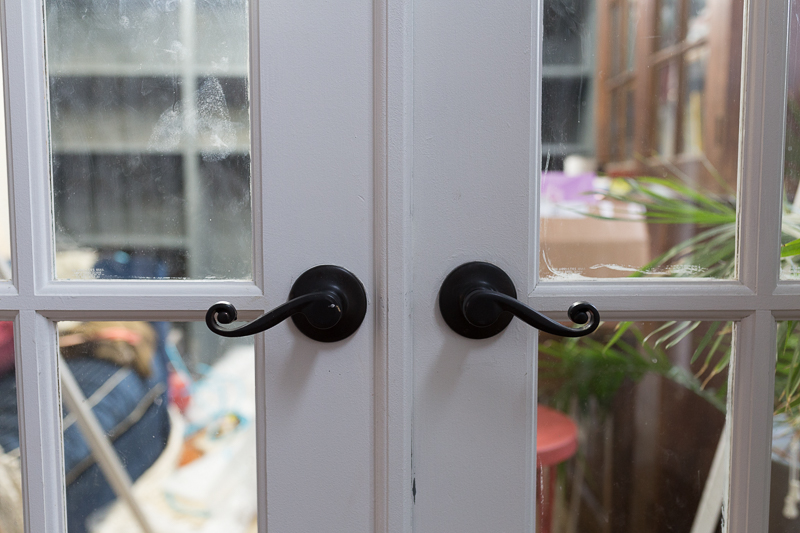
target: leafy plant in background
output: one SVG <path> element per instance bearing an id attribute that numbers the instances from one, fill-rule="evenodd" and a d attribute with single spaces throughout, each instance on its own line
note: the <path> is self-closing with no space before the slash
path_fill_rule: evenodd
<path id="1" fill-rule="evenodd" d="M 641 206 L 645 222 L 652 224 L 691 224 L 698 230 L 694 236 L 681 242 L 654 259 L 633 276 L 662 272 L 674 277 L 690 274 L 694 277 L 723 278 L 733 277 L 735 268 L 736 207 L 731 195 L 721 196 L 694 190 L 681 177 L 663 178 L 644 177 L 625 179 L 617 179 L 609 192 L 605 193 L 606 198 Z M 783 322 L 778 333 L 778 355 L 775 388 L 775 414 L 784 413 L 795 425 L 800 426 L 800 327 L 797 322 Z M 725 385 L 713 393 L 705 390 L 711 379 L 725 370 L 730 362 L 732 328 L 726 323 L 714 322 L 709 325 L 695 349 L 691 359 L 692 364 L 701 359 L 702 364 L 693 379 L 683 383 L 721 409 L 725 408 Z M 785 196 L 782 221 L 781 250 L 781 268 L 791 272 L 800 257 L 800 214 Z M 637 333 L 638 348 L 648 351 L 661 347 L 668 349 L 697 329 L 702 323 L 695 321 L 670 321 L 646 337 Z M 635 331 L 635 327 L 629 322 L 618 324 L 618 331 Z M 659 365 L 651 370 L 670 378 Z M 610 344 L 617 345 L 622 341 L 618 333 Z M 800 120 L 800 106 L 796 110 Z"/>
<path id="2" fill-rule="evenodd" d="M 605 344 L 586 338 L 545 342 L 539 351 L 547 357 L 539 364 L 544 383 L 559 383 L 561 388 L 550 391 L 559 407 L 567 408 L 566 400 L 574 395 L 584 407 L 592 395 L 606 408 L 626 377 L 636 381 L 649 371 L 681 383 L 724 411 L 727 391 L 725 383 L 715 391 L 706 390 L 710 381 L 725 370 L 730 362 L 732 329 L 729 323 L 713 322 L 707 326 L 691 357 L 691 364 L 703 361 L 695 375 L 672 366 L 664 353 L 702 325 L 696 321 L 670 321 L 646 336 L 631 322 L 620 323 L 610 341 Z M 659 164 L 673 173 L 669 178 L 645 177 L 613 179 L 609 190 L 600 192 L 605 198 L 639 206 L 644 220 L 647 224 L 692 225 L 696 232 L 693 236 L 675 245 L 640 269 L 633 277 L 662 273 L 672 277 L 733 278 L 735 271 L 736 206 L 735 192 L 706 159 L 705 168 L 716 181 L 721 194 L 696 190 L 688 176 L 663 159 Z M 800 194 L 794 192 L 800 190 L 800 97 L 789 98 L 786 128 L 785 187 L 781 228 L 781 269 L 793 275 L 800 266 Z M 779 323 L 774 405 L 776 414 L 785 414 L 791 424 L 800 428 L 800 322 L 790 321 Z M 590 215 L 600 219 L 627 220 L 631 219 Z M 635 340 L 635 347 L 625 339 L 629 338 Z"/>
<path id="3" fill-rule="evenodd" d="M 734 203 L 718 196 L 696 191 L 678 179 L 643 177 L 634 179 L 616 179 L 605 196 L 609 199 L 641 206 L 645 223 L 678 225 L 691 224 L 700 228 L 696 235 L 678 244 L 645 265 L 632 276 L 640 276 L 672 266 L 671 273 L 678 276 L 687 271 L 695 276 L 722 278 L 732 277 L 734 269 L 736 218 L 736 208 Z M 674 268 L 677 264 L 688 268 Z M 594 215 L 598 218 L 614 218 Z"/>
<path id="4" fill-rule="evenodd" d="M 707 390 L 696 376 L 683 368 L 674 366 L 665 353 L 689 332 L 680 333 L 671 339 L 665 337 L 651 344 L 641 331 L 630 322 L 621 323 L 615 333 L 608 342 L 604 343 L 589 337 L 545 340 L 539 347 L 540 358 L 539 365 L 541 392 L 550 399 L 556 408 L 568 412 L 571 401 L 576 400 L 579 407 L 585 410 L 590 404 L 590 399 L 595 399 L 603 412 L 609 412 L 616 393 L 626 379 L 636 382 L 649 372 L 655 373 L 673 381 L 696 393 L 724 411 L 724 394 Z M 635 342 L 629 343 L 625 337 L 631 337 Z"/>
<path id="5" fill-rule="evenodd" d="M 636 382 L 648 372 L 656 373 L 681 385 L 703 397 L 718 408 L 724 411 L 727 386 L 723 384 L 713 392 L 706 387 L 713 377 L 723 372 L 729 363 L 731 326 L 723 321 L 708 324 L 690 362 L 703 361 L 700 370 L 695 374 L 670 362 L 665 353 L 702 325 L 696 321 L 670 321 L 646 335 L 631 322 L 619 323 L 611 339 L 605 345 L 588 337 L 543 343 L 539 351 L 547 357 L 540 359 L 540 372 L 544 384 L 559 384 L 551 390 L 545 385 L 542 393 L 552 397 L 558 408 L 566 409 L 568 398 L 575 397 L 580 406 L 587 406 L 589 397 L 595 397 L 601 407 L 607 410 L 616 392 L 626 378 Z M 601 193 L 606 199 L 639 206 L 644 221 L 650 224 L 692 225 L 698 230 L 694 236 L 674 246 L 642 267 L 633 277 L 656 273 L 672 276 L 690 275 L 696 277 L 728 278 L 733 276 L 735 267 L 736 206 L 734 201 L 727 199 L 734 196 L 724 181 L 709 168 L 727 195 L 721 196 L 697 191 L 678 178 L 643 177 L 613 180 L 610 189 Z M 590 216 L 606 220 L 632 220 L 628 217 Z M 626 338 L 636 342 L 632 346 Z"/>

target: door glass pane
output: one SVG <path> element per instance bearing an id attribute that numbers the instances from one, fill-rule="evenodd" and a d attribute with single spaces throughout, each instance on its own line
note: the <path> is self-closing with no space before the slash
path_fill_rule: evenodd
<path id="1" fill-rule="evenodd" d="M 7 533 L 23 533 L 23 496 L 21 483 L 19 426 L 15 363 L 13 322 L 0 322 L 0 531 Z"/>
<path id="2" fill-rule="evenodd" d="M 800 195 L 797 194 L 800 187 L 800 65 L 797 60 L 800 56 L 800 3 L 796 0 L 790 2 L 791 9 L 787 73 L 787 114 L 785 136 L 785 158 L 782 230 L 781 235 L 781 280 L 800 280 Z"/>
<path id="3" fill-rule="evenodd" d="M 59 335 L 68 533 L 117 533 L 142 531 L 133 509 L 137 507 L 153 531 L 246 533 L 254 528 L 257 513 L 254 350 L 251 338 L 225 339 L 208 332 L 204 323 L 126 322 L 59 322 Z M 112 477 L 128 478 L 133 482 L 131 490 L 113 489 Z M 105 453 L 101 440 L 112 447 Z"/>
<path id="4" fill-rule="evenodd" d="M 246 0 L 209 0 L 108 2 L 97 0 L 45 0 L 49 83 L 52 176 L 57 277 L 63 279 L 105 278 L 251 278 L 250 168 L 248 61 L 248 6 Z M 76 254 L 86 258 L 85 263 L 75 259 Z"/>
<path id="5" fill-rule="evenodd" d="M 664 0 L 644 3 L 627 0 L 595 3 L 596 16 L 573 19 L 582 30 L 584 48 L 592 59 L 591 67 L 580 76 L 580 85 L 565 85 L 563 70 L 550 69 L 547 61 L 558 62 L 556 57 L 546 56 L 543 71 L 542 126 L 542 188 L 540 198 L 540 278 L 546 281 L 629 277 L 650 278 L 697 277 L 728 280 L 737 274 L 735 257 L 739 135 L 739 105 L 743 10 L 733 2 L 714 3 L 714 26 L 705 0 Z M 551 135 L 555 130 L 573 133 L 572 137 Z M 544 0 L 556 7 L 560 0 Z"/>
<path id="6" fill-rule="evenodd" d="M 563 0 L 558 3 L 545 3 L 543 28 L 544 32 L 543 41 L 543 50 L 544 64 L 580 64 L 586 52 L 583 45 L 581 26 L 574 23 L 575 19 L 584 19 L 590 10 L 590 4 L 582 0 Z"/>
<path id="7" fill-rule="evenodd" d="M 792 533 L 800 530 L 800 476 L 797 471 L 800 460 L 800 397 L 797 388 L 798 358 L 800 354 L 800 324 L 796 321 L 787 321 L 778 323 L 777 361 L 775 378 L 770 489 L 769 522 L 769 533 Z"/>
<path id="8" fill-rule="evenodd" d="M 721 524 L 722 491 L 712 493 L 701 508 L 701 496 L 727 476 L 727 437 L 722 433 L 726 423 L 728 369 L 731 353 L 732 323 L 719 322 L 606 322 L 590 337 L 571 339 L 540 334 L 537 442 L 539 531 L 565 532 L 576 531 L 691 531 L 695 522 L 710 515 L 711 523 Z"/>

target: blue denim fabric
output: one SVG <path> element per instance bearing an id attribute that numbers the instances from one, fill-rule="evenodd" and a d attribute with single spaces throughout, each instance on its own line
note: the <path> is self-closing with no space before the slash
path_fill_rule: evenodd
<path id="1" fill-rule="evenodd" d="M 156 461 L 166 445 L 170 427 L 167 412 L 167 357 L 163 346 L 168 324 L 155 323 L 158 334 L 158 345 L 153 359 L 151 376 L 145 380 L 132 369 L 93 409 L 102 427 L 108 432 L 119 426 L 137 407 L 145 396 L 156 387 L 163 390 L 134 424 L 115 438 L 113 445 L 132 479 L 136 479 Z M 75 478 L 66 487 L 68 533 L 86 533 L 86 518 L 95 510 L 116 498 L 96 463 L 92 462 L 89 448 L 76 423 L 64 431 L 64 450 L 65 470 L 68 479 Z M 19 447 L 15 373 L 12 371 L 0 377 L 0 444 L 6 452 Z M 75 358 L 67 362 L 87 399 L 122 367 L 110 362 L 89 358 Z M 64 417 L 69 414 L 64 407 Z"/>

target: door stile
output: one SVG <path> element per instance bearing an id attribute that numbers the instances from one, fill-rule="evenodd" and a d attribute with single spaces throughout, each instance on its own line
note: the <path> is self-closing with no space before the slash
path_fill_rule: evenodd
<path id="1" fill-rule="evenodd" d="M 540 199 L 542 172 L 542 126 L 543 43 L 544 29 L 543 24 L 544 0 L 538 0 L 532 4 L 531 12 L 530 53 L 531 58 L 530 75 L 530 127 L 528 204 L 529 208 L 528 223 L 528 267 L 526 284 L 520 297 L 523 301 L 539 284 L 541 234 Z M 532 503 L 526 509 L 525 523 L 528 528 L 536 530 L 539 500 L 537 496 L 537 458 L 536 454 L 538 399 L 538 348 L 539 334 L 538 330 L 531 328 L 527 336 L 527 352 L 530 358 L 529 374 L 531 379 L 526 389 L 529 395 L 526 401 L 530 414 L 530 436 L 526 443 L 528 462 L 526 466 L 526 496 Z"/>
<path id="2" fill-rule="evenodd" d="M 252 234 L 252 268 L 253 280 L 264 303 L 262 313 L 270 308 L 263 294 L 268 281 L 265 268 L 266 254 L 264 218 L 263 212 L 264 190 L 262 175 L 262 122 L 261 89 L 265 81 L 261 79 L 266 70 L 262 68 L 261 41 L 262 21 L 260 17 L 260 1 L 249 1 L 249 86 L 248 90 L 250 110 L 250 167 Z M 257 511 L 257 529 L 259 533 L 267 533 L 269 503 L 267 499 L 267 397 L 266 384 L 267 380 L 266 345 L 264 333 L 254 336 L 255 413 Z"/>
<path id="3" fill-rule="evenodd" d="M 260 162 L 263 241 L 264 300 L 270 308 L 284 302 L 294 280 L 307 269 L 320 264 L 340 265 L 354 273 L 366 288 L 370 307 L 374 306 L 374 130 L 373 13 L 372 2 L 324 3 L 305 1 L 260 2 L 258 17 L 260 136 L 254 149 Z M 374 313 L 369 312 L 357 333 L 341 342 L 321 344 L 304 337 L 286 323 L 266 332 L 266 357 L 258 378 L 264 380 L 266 457 L 264 485 L 270 511 L 261 525 L 270 531 L 319 530 L 364 532 L 374 530 L 375 486 Z"/>
<path id="4" fill-rule="evenodd" d="M 51 279 L 53 259 L 50 247 L 50 218 L 47 139 L 46 81 L 44 63 L 44 36 L 43 7 L 37 2 L 4 2 L 2 6 L 3 22 L 3 58 L 7 135 L 13 283 L 20 296 L 8 295 L 15 302 L 21 297 L 30 301 L 35 299 L 36 289 Z M 33 310 L 19 312 L 15 320 L 15 335 L 20 442 L 24 526 L 27 533 L 44 532 L 64 533 L 66 526 L 61 421 L 57 360 L 54 356 L 57 349 L 55 324 Z"/>
<path id="5" fill-rule="evenodd" d="M 413 101 L 412 70 L 413 53 L 412 0 L 373 0 L 374 129 L 374 265 L 375 287 L 373 312 L 375 317 L 374 378 L 374 507 L 375 532 L 412 532 L 413 498 L 412 425 L 413 393 L 413 354 L 411 304 L 413 274 L 411 197 L 412 191 Z"/>
<path id="6" fill-rule="evenodd" d="M 267 404 L 266 377 L 267 373 L 265 336 L 262 332 L 254 337 L 254 346 L 255 360 L 254 364 L 255 380 L 255 421 L 256 443 L 257 490 L 258 494 L 257 505 L 257 527 L 258 533 L 267 533 L 267 517 L 269 509 L 269 503 L 267 499 Z"/>
<path id="7" fill-rule="evenodd" d="M 539 49 L 531 46 L 540 39 L 538 3 L 511 1 L 502 6 L 478 1 L 414 1 L 414 122 L 413 245 L 415 257 L 413 302 L 414 366 L 413 464 L 416 493 L 413 518 L 415 531 L 534 531 L 534 428 L 535 367 L 530 328 L 517 321 L 497 337 L 476 341 L 458 336 L 445 325 L 436 304 L 439 289 L 448 272 L 467 261 L 490 261 L 507 271 L 521 295 L 530 287 L 531 228 L 531 199 L 537 197 L 532 187 L 539 134 L 534 125 L 539 84 L 532 73 Z"/>
<path id="8" fill-rule="evenodd" d="M 50 532 L 66 533 L 65 485 L 62 449 L 62 438 L 58 364 L 54 355 L 57 351 L 57 337 L 55 323 L 32 311 L 22 311 L 15 322 L 15 343 L 18 348 L 15 355 L 17 375 L 21 462 L 24 525 L 26 533 Z"/>
<path id="9" fill-rule="evenodd" d="M 751 533 L 767 531 L 769 514 L 773 394 L 775 367 L 776 323 L 769 310 L 761 310 L 736 324 L 728 418 L 731 423 L 730 491 L 727 495 L 723 513 L 728 533 Z"/>
<path id="10" fill-rule="evenodd" d="M 252 233 L 252 267 L 253 281 L 263 294 L 267 281 L 264 267 L 266 259 L 265 233 L 263 209 L 264 189 L 262 175 L 262 104 L 260 96 L 262 87 L 266 86 L 266 80 L 261 77 L 267 73 L 262 69 L 261 38 L 260 1 L 249 0 L 249 86 L 248 90 L 250 111 L 250 166 Z"/>
<path id="11" fill-rule="evenodd" d="M 758 310 L 737 324 L 732 362 L 731 391 L 729 399 L 729 418 L 731 426 L 730 491 L 725 511 L 729 533 L 766 531 L 768 527 L 773 397 L 776 357 L 776 323 L 772 313 L 777 303 L 774 296 L 778 283 L 784 141 L 786 105 L 786 72 L 789 2 L 777 0 L 751 1 L 745 3 L 741 120 L 738 225 L 739 279 L 755 293 Z"/>
<path id="12" fill-rule="evenodd" d="M 47 100 L 45 92 L 47 87 L 44 60 L 44 33 L 43 6 L 36 2 L 3 2 L 3 35 L 4 72 L 9 188 L 11 227 L 13 283 L 21 295 L 32 296 L 36 290 L 50 279 L 53 257 L 49 245 L 51 241 L 49 189 L 49 160 L 47 144 Z"/>
<path id="13" fill-rule="evenodd" d="M 741 125 L 738 188 L 738 234 L 737 253 L 740 281 L 760 297 L 772 296 L 778 282 L 783 174 L 784 137 L 786 120 L 786 74 L 788 39 L 788 20 L 789 2 L 779 0 L 755 1 L 746 2 L 743 36 Z"/>
<path id="14" fill-rule="evenodd" d="M 541 227 L 540 214 L 540 199 L 542 168 L 542 142 L 541 138 L 543 61 L 542 56 L 542 36 L 544 35 L 543 20 L 544 0 L 537 0 L 533 4 L 531 15 L 531 27 L 535 29 L 531 34 L 530 51 L 531 49 L 530 114 L 530 166 L 529 170 L 530 182 L 528 192 L 530 211 L 528 232 L 530 237 L 530 247 L 528 251 L 528 264 L 527 282 L 524 295 L 532 295 L 539 285 Z"/>

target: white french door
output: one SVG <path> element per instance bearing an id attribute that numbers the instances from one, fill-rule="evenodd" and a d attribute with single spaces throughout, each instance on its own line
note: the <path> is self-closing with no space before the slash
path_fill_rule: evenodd
<path id="1" fill-rule="evenodd" d="M 327 3 L 274 0 L 250 4 L 250 65 L 249 69 L 252 224 L 252 280 L 56 280 L 54 226 L 43 9 L 40 2 L 4 1 L 4 57 L 11 199 L 13 280 L 0 284 L 0 318 L 15 321 L 25 531 L 65 531 L 64 473 L 56 322 L 62 320 L 138 320 L 201 321 L 210 304 L 227 299 L 249 320 L 285 301 L 294 280 L 312 265 L 335 264 L 353 271 L 366 286 L 369 306 L 365 321 L 351 338 L 331 344 L 313 342 L 286 323 L 255 337 L 258 531 L 420 531 L 534 531 L 536 520 L 537 333 L 517 319 L 499 336 L 477 341 L 460 337 L 447 327 L 437 308 L 437 294 L 446 274 L 463 263 L 480 260 L 501 266 L 515 282 L 519 299 L 553 318 L 564 319 L 568 306 L 579 299 L 594 303 L 604 320 L 731 320 L 736 324 L 728 414 L 731 427 L 730 489 L 724 510 L 726 531 L 764 531 L 767 525 L 776 320 L 800 317 L 798 284 L 778 281 L 788 4 L 779 0 L 749 1 L 745 6 L 736 280 L 539 281 L 542 44 L 542 2 L 421 0 Z"/>

